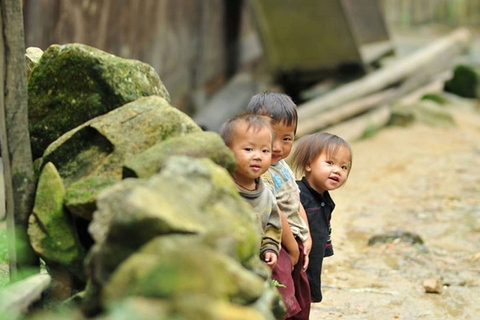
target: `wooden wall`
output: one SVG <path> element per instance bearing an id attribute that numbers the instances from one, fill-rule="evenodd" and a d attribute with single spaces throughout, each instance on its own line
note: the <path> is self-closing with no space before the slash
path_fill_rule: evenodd
<path id="1" fill-rule="evenodd" d="M 414 27 L 429 24 L 435 24 L 444 25 L 452 27 L 464 26 L 477 27 L 480 25 L 480 0 L 381 0 L 386 20 L 389 25 L 396 27 Z"/>
<path id="2" fill-rule="evenodd" d="M 250 9 L 248 0 L 23 0 L 26 47 L 35 46 L 45 50 L 49 45 L 76 42 L 90 45 L 121 57 L 141 60 L 153 66 L 165 84 L 171 95 L 173 105 L 190 114 L 195 113 L 208 98 L 209 94 L 214 92 L 238 70 L 261 65 L 263 51 Z M 480 22 L 480 0 L 380 0 L 388 27 L 415 27 L 429 23 L 445 24 L 453 27 L 463 25 L 477 26 Z"/>
<path id="3" fill-rule="evenodd" d="M 249 43 L 255 35 L 245 3 L 240 0 L 78 0 L 23 0 L 26 47 L 38 47 L 44 50 L 50 45 L 76 42 L 90 45 L 121 57 L 141 60 L 153 66 L 169 91 L 174 105 L 185 111 L 190 111 L 190 93 L 200 90 L 212 91 L 217 87 L 251 57 L 239 53 L 238 46 L 241 41 Z"/>

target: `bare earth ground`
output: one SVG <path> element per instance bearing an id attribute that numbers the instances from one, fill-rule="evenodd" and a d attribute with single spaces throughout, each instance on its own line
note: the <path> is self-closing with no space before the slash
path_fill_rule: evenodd
<path id="1" fill-rule="evenodd" d="M 418 123 L 411 127 L 391 127 L 384 129 L 368 140 L 352 142 L 354 156 L 352 172 L 346 185 L 342 189 L 331 192 L 337 205 L 332 222 L 335 255 L 324 260 L 323 287 L 324 299 L 322 303 L 312 305 L 311 319 L 480 319 L 480 114 L 475 103 L 458 102 L 448 107 L 456 119 L 457 125 L 451 128 L 433 127 Z M 366 245 L 371 236 L 395 230 L 416 232 L 424 241 L 423 247 L 399 241 L 371 246 Z M 426 293 L 422 282 L 430 278 L 440 278 L 443 284 L 442 294 Z"/>

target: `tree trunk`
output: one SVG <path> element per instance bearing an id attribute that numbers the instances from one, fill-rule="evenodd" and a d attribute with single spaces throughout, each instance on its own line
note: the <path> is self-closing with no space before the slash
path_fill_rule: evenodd
<path id="1" fill-rule="evenodd" d="M 35 187 L 28 124 L 28 100 L 26 82 L 24 31 L 23 27 L 22 4 L 21 0 L 0 0 L 2 36 L 0 38 L 0 76 L 1 80 L 0 89 L 0 138 L 4 173 L 7 225 L 9 240 L 10 277 L 13 282 L 34 273 L 32 268 L 36 265 L 38 270 L 38 260 L 29 243 L 27 233 L 28 216 L 32 210 Z"/>

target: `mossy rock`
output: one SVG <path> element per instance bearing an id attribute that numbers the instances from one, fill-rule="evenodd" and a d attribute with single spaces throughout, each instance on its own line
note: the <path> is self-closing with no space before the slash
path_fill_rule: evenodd
<path id="1" fill-rule="evenodd" d="M 232 152 L 224 143 L 218 133 L 208 131 L 204 132 L 195 132 L 182 136 L 172 137 L 155 145 L 129 160 L 125 164 L 123 170 L 123 177 L 130 177 L 147 178 L 160 171 L 165 162 L 170 156 L 177 155 L 183 155 L 195 158 L 208 158 L 226 169 L 232 174 L 235 168 L 235 160 Z"/>
<path id="2" fill-rule="evenodd" d="M 193 238 L 176 235 L 174 236 L 161 236 L 153 239 L 122 263 L 113 274 L 111 279 L 104 289 L 103 298 L 107 301 L 119 300 L 128 296 L 140 296 L 156 298 L 173 299 L 178 296 L 203 293 L 215 299 L 235 302 L 241 305 L 246 305 L 254 302 L 262 295 L 264 279 L 243 267 L 236 261 L 207 246 Z"/>
<path id="3" fill-rule="evenodd" d="M 260 236 L 255 214 L 238 193 L 234 183 L 227 171 L 206 158 L 196 159 L 183 156 L 177 156 L 169 158 L 161 172 L 147 179 L 125 179 L 102 192 L 97 199 L 97 207 L 89 228 L 93 238 L 97 240 L 95 251 L 91 256 L 91 270 L 98 269 L 95 273 L 101 277 L 95 281 L 103 284 L 118 264 L 134 251 L 156 236 L 175 233 L 180 234 L 203 235 L 208 245 L 239 261 L 246 266 L 253 266 L 252 260 L 258 260 Z"/>
<path id="4" fill-rule="evenodd" d="M 62 180 L 55 167 L 51 162 L 44 166 L 44 167 L 38 183 L 33 211 L 29 218 L 28 233 L 31 245 L 35 252 L 46 262 L 47 266 L 55 267 L 60 266 L 71 272 L 79 279 L 85 279 L 83 264 L 85 256 L 85 250 L 80 241 L 72 218 L 70 214 L 63 205 L 65 190 Z"/>
<path id="5" fill-rule="evenodd" d="M 34 159 L 40 157 L 47 146 L 64 133 L 91 119 L 108 112 L 140 97 L 155 95 L 162 97 L 169 101 L 170 97 L 158 75 L 150 65 L 136 60 L 121 58 L 92 47 L 86 45 L 73 43 L 62 45 L 52 45 L 46 49 L 37 65 L 32 71 L 28 82 L 29 128 L 32 147 L 32 152 Z"/>
<path id="6" fill-rule="evenodd" d="M 98 117 L 94 118 L 69 131 L 50 144 L 45 151 L 42 159 L 42 163 L 53 162 L 57 168 L 67 188 L 73 183 L 88 176 L 103 177 L 120 180 L 122 179 L 122 169 L 125 161 L 134 157 L 161 141 L 172 137 L 184 135 L 193 132 L 202 132 L 201 128 L 189 117 L 179 110 L 173 107 L 164 99 L 158 96 L 149 96 L 140 98 Z M 40 164 L 35 167 L 40 170 L 43 165 Z"/>
<path id="7" fill-rule="evenodd" d="M 64 204 L 71 214 L 88 221 L 92 220 L 93 213 L 96 209 L 96 203 L 97 195 L 103 190 L 117 182 L 119 180 L 105 177 L 99 177 L 94 176 L 90 177 L 87 177 L 76 182 L 70 185 L 66 191 L 66 194 L 64 200 Z"/>

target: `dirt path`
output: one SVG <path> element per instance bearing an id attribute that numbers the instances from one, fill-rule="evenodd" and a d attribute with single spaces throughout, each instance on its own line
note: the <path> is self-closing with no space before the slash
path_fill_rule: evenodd
<path id="1" fill-rule="evenodd" d="M 456 119 L 457 126 L 453 128 L 440 128 L 419 124 L 406 128 L 387 128 L 367 140 L 352 143 L 354 154 L 353 170 L 348 182 L 342 189 L 332 192 L 332 196 L 337 204 L 332 223 L 335 255 L 324 260 L 323 286 L 324 302 L 313 305 L 311 319 L 477 319 L 480 312 L 480 112 L 471 104 L 457 102 L 448 107 Z M 367 246 L 370 236 L 397 230 L 417 233 L 424 241 L 423 247 L 399 241 L 371 246 Z M 423 281 L 430 278 L 440 278 L 444 286 L 441 294 L 424 293 Z"/>

